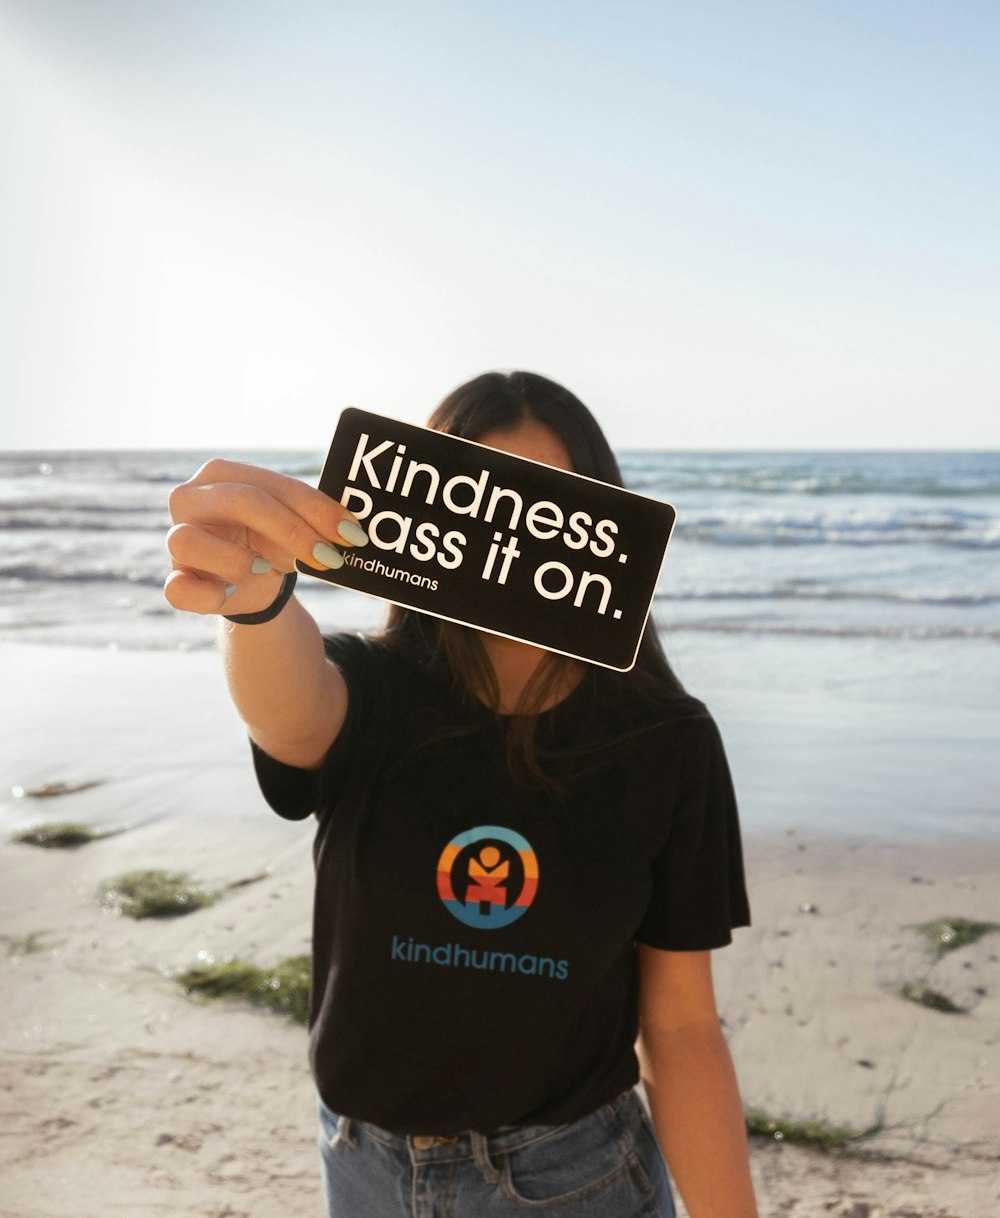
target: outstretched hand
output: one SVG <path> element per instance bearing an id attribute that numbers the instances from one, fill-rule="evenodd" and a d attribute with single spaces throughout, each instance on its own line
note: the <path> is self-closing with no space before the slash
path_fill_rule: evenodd
<path id="1" fill-rule="evenodd" d="M 366 544 L 368 539 L 355 517 L 331 498 L 298 479 L 249 464 L 214 458 L 201 467 L 191 479 L 173 489 L 168 499 L 173 526 L 166 537 L 173 568 L 165 583 L 164 596 L 174 608 L 201 614 L 255 613 L 267 607 L 276 598 L 283 575 L 295 569 L 296 559 L 318 570 L 333 569 L 344 563 L 340 548 Z"/>

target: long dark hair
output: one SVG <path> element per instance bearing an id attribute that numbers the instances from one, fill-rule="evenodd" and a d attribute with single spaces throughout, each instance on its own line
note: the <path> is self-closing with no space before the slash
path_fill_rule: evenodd
<path id="1" fill-rule="evenodd" d="M 523 371 L 485 373 L 462 385 L 445 397 L 430 416 L 428 427 L 475 442 L 491 431 L 511 431 L 530 418 L 549 428 L 565 444 L 575 472 L 617 486 L 623 485 L 618 463 L 598 423 L 586 406 L 566 388 L 540 375 Z M 382 638 L 426 663 L 444 662 L 462 696 L 482 702 L 499 713 L 500 693 L 494 668 L 476 630 L 392 605 Z M 509 766 L 516 776 L 549 785 L 551 780 L 540 763 L 535 741 L 538 716 L 555 693 L 570 686 L 580 661 L 548 651 L 523 691 L 515 713 L 505 717 Z M 601 687 L 601 692 L 651 707 L 684 695 L 684 688 L 670 666 L 653 625 L 647 623 L 634 668 L 625 674 L 594 668 L 585 677 Z"/>

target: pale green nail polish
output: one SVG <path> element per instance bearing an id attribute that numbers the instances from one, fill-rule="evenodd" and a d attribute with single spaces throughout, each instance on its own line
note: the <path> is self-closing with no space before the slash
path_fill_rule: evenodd
<path id="1" fill-rule="evenodd" d="M 225 600 L 227 601 L 237 592 L 237 587 L 234 583 L 227 586 L 225 593 Z"/>
<path id="2" fill-rule="evenodd" d="M 254 558 L 251 569 L 253 575 L 260 575 L 270 573 L 272 569 L 272 564 L 267 560 L 259 556 Z"/>
<path id="3" fill-rule="evenodd" d="M 314 546 L 312 554 L 315 559 L 324 566 L 330 569 L 338 569 L 343 565 L 344 559 L 342 554 L 325 542 L 319 542 Z"/>
<path id="4" fill-rule="evenodd" d="M 358 525 L 354 522 L 345 520 L 338 527 L 338 532 L 343 540 L 354 546 L 361 547 L 368 544 L 369 538 L 365 531 Z"/>

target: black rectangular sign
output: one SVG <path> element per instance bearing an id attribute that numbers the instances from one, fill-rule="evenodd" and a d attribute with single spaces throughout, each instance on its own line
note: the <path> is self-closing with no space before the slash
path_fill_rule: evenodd
<path id="1" fill-rule="evenodd" d="M 675 517 L 673 506 L 611 485 L 432 430 L 351 408 L 342 412 L 318 486 L 354 514 L 370 536 L 369 546 L 344 549 L 345 564 L 337 570 L 318 571 L 299 562 L 299 571 L 419 611 L 621 671 L 633 667 Z"/>

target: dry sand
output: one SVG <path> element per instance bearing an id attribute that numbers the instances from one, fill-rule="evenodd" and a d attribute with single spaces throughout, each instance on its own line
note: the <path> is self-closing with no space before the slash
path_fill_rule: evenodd
<path id="1" fill-rule="evenodd" d="M 245 741 L 225 696 L 214 655 L 2 647 L 0 798 L 0 1212 L 2 1218 L 92 1218 L 203 1215 L 218 1218 L 318 1218 L 322 1212 L 304 1031 L 280 1018 L 247 1009 L 197 1004 L 179 992 L 169 972 L 193 964 L 200 953 L 247 956 L 264 965 L 309 950 L 310 827 L 279 822 L 264 808 L 250 775 Z M 1000 1204 L 1000 933 L 934 962 L 912 925 L 946 915 L 1000 922 L 1000 847 L 988 840 L 902 846 L 858 837 L 825 840 L 802 827 L 794 833 L 748 837 L 748 856 L 755 924 L 715 957 L 719 1000 L 747 1104 L 772 1115 L 882 1131 L 861 1141 L 851 1154 L 823 1153 L 772 1140 L 753 1142 L 753 1163 L 763 1218 L 998 1218 Z M 267 872 L 217 905 L 181 918 L 138 922 L 102 913 L 93 896 L 100 881 L 138 867 L 183 868 L 210 887 Z M 123 832 L 73 851 L 45 851 L 8 842 L 17 829 L 49 820 L 74 820 Z M 895 992 L 901 983 L 925 980 L 970 1011 L 949 1016 L 905 1001 Z M 101 780 L 88 790 L 47 799 L 13 798 L 11 787 Z"/>

